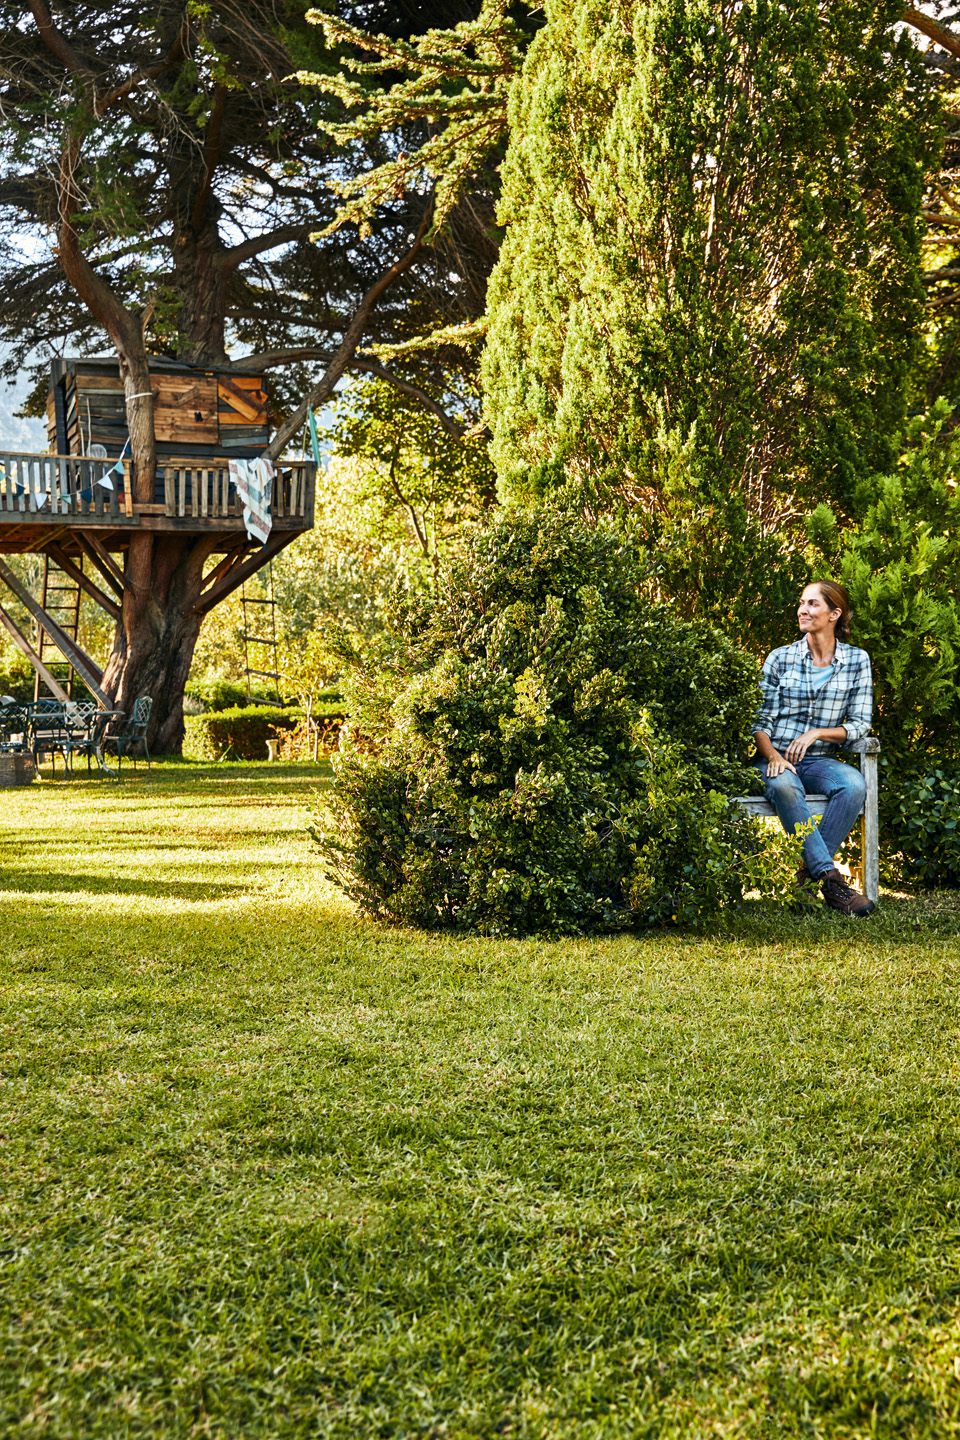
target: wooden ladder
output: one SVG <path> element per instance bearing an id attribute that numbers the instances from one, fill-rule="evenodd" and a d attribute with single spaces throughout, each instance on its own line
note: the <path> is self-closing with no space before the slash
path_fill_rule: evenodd
<path id="1" fill-rule="evenodd" d="M 243 640 L 248 699 L 251 698 L 251 678 L 255 677 L 271 681 L 278 705 L 282 700 L 280 680 L 276 620 L 276 603 L 273 593 L 272 561 L 267 568 L 268 593 L 266 598 L 247 595 L 245 584 L 240 591 L 243 610 Z M 260 661 L 259 665 L 251 665 L 251 660 Z"/>
<path id="2" fill-rule="evenodd" d="M 63 572 L 44 554 L 44 563 L 40 606 L 76 644 L 78 640 L 81 593 L 79 583 Z M 72 700 L 76 672 L 73 665 L 62 656 L 61 652 L 38 619 L 36 623 L 36 649 L 38 655 Z M 39 700 L 41 681 L 39 671 L 35 673 L 34 700 Z M 83 569 L 83 556 L 76 561 L 79 568 Z"/>

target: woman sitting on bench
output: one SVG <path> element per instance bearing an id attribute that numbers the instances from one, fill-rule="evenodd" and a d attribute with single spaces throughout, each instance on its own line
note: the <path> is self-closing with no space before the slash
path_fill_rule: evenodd
<path id="1" fill-rule="evenodd" d="M 845 643 L 850 633 L 851 607 L 847 592 L 835 582 L 821 581 L 805 587 L 797 610 L 801 639 L 771 652 L 764 663 L 761 684 L 764 699 L 753 726 L 757 754 L 754 761 L 764 778 L 766 796 L 788 835 L 812 820 L 805 798 L 807 792 L 826 794 L 828 801 L 821 819 L 803 841 L 804 864 L 796 874 L 801 901 L 809 901 L 817 886 L 821 886 L 826 904 L 842 913 L 865 917 L 875 909 L 875 903 L 848 886 L 835 866 L 834 857 L 853 826 L 864 804 L 865 784 L 859 771 L 836 758 L 837 745 L 864 737 L 870 730 L 872 706 L 872 673 L 868 653 Z"/>

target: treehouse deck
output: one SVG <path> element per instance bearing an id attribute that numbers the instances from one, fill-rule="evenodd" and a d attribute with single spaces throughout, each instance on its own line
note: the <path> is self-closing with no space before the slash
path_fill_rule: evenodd
<path id="1" fill-rule="evenodd" d="M 133 498 L 142 491 L 127 452 L 127 402 L 116 359 L 94 358 L 54 361 L 47 407 L 49 451 L 45 453 L 0 452 L 0 555 L 41 552 L 65 577 L 53 589 L 75 586 L 119 623 L 127 587 L 124 555 L 134 534 L 178 536 L 184 551 L 191 550 L 190 537 L 202 537 L 206 570 L 189 607 L 196 616 L 208 613 L 314 522 L 316 463 L 304 459 L 276 463 L 269 500 L 247 526 L 230 470 L 231 460 L 245 464 L 262 456 L 269 442 L 269 412 L 262 377 L 201 370 L 173 361 L 151 358 L 149 391 L 156 444 L 157 466 L 151 499 Z M 60 699 L 67 694 L 42 657 L 50 643 L 107 709 L 111 698 L 101 689 L 102 671 L 50 611 L 31 594 L 1 557 L 0 581 L 33 618 L 32 641 L 0 603 L 0 625 L 32 665 L 44 686 Z M 256 503 L 257 487 L 246 492 L 249 504 Z"/>
<path id="2" fill-rule="evenodd" d="M 53 542 L 69 554 L 83 551 L 77 537 L 89 529 L 107 551 L 123 551 L 135 530 L 213 533 L 224 542 L 215 549 L 232 549 L 245 534 L 241 506 L 231 483 L 227 460 L 168 460 L 158 467 L 152 503 L 134 501 L 131 464 L 125 460 L 123 476 L 115 472 L 116 461 L 108 457 L 93 459 L 68 455 L 0 453 L 0 553 L 42 552 Z M 313 527 L 316 466 L 311 460 L 279 462 L 274 479 L 271 534 L 286 539 Z M 99 482 L 108 477 L 115 488 L 107 489 Z"/>

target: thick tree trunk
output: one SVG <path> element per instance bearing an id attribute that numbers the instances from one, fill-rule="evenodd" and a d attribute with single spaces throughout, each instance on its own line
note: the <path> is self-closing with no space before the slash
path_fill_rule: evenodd
<path id="1" fill-rule="evenodd" d="M 103 686 L 118 708 L 130 712 L 137 698 L 148 694 L 155 700 L 147 737 L 151 750 L 160 753 L 180 753 L 184 734 L 183 695 L 203 617 L 197 611 L 204 564 L 214 544 L 212 537 L 137 534 L 132 537 L 125 570 L 125 589 L 121 618 L 116 631 L 113 648 L 103 676 Z"/>

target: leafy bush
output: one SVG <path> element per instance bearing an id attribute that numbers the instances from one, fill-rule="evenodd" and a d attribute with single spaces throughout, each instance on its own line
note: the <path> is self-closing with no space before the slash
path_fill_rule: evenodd
<path id="1" fill-rule="evenodd" d="M 191 758 L 214 761 L 224 759 L 258 760 L 268 758 L 267 739 L 273 739 L 279 730 L 294 730 L 303 717 L 297 707 L 243 706 L 185 718 L 184 754 Z"/>
<path id="2" fill-rule="evenodd" d="M 24 656 L 14 656 L 5 664 L 0 665 L 0 694 L 9 694 L 21 703 L 28 703 L 33 700 L 34 692 L 35 672 Z"/>
<path id="3" fill-rule="evenodd" d="M 889 880 L 928 889 L 960 886 L 960 761 L 933 755 L 923 755 L 913 761 L 881 756 L 880 824 Z"/>
<path id="4" fill-rule="evenodd" d="M 313 827 L 335 881 L 369 913 L 430 927 L 455 926 L 502 934 L 600 931 L 697 917 L 739 897 L 747 855 L 756 848 L 755 831 L 724 798 L 751 789 L 757 775 L 741 761 L 758 693 L 756 663 L 711 626 L 683 621 L 648 598 L 637 554 L 616 530 L 545 508 L 507 513 L 476 539 L 471 558 L 455 564 L 433 601 L 417 603 L 397 617 L 393 643 L 375 675 L 357 664 L 347 690 L 354 737 L 334 760 L 336 810 Z"/>

